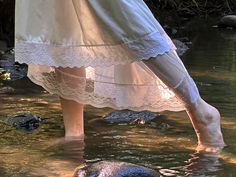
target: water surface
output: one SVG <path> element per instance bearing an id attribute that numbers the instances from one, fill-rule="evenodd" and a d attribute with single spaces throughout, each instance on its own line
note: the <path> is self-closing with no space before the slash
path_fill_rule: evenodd
<path id="1" fill-rule="evenodd" d="M 168 112 L 162 113 L 161 119 L 156 120 L 151 124 L 141 125 L 125 123 L 108 123 L 101 118 L 114 110 L 108 108 L 98 109 L 90 106 L 86 106 L 85 111 L 85 122 L 86 136 L 85 141 L 76 140 L 71 142 L 65 142 L 63 139 L 64 132 L 60 105 L 57 97 L 49 94 L 27 82 L 11 83 L 10 85 L 5 83 L 0 83 L 0 176 L 6 177 L 17 176 L 15 177 L 62 176 L 70 176 L 78 165 L 84 162 L 95 162 L 99 160 L 118 160 L 147 166 L 159 170 L 165 176 L 201 176 L 216 177 L 235 176 L 236 172 L 236 139 L 234 135 L 236 130 L 236 31 L 231 29 L 222 29 L 212 28 L 204 22 L 198 22 L 189 24 L 188 31 L 184 33 L 193 43 L 190 50 L 184 55 L 183 60 L 190 73 L 196 81 L 202 95 L 204 99 L 218 108 L 222 115 L 222 125 L 225 141 L 229 146 L 225 148 L 220 158 L 195 153 L 194 149 L 196 145 L 196 138 L 190 123 L 185 112 Z M 16 130 L 7 124 L 7 119 L 12 116 L 19 114 L 24 112 L 29 112 L 39 115 L 45 119 L 39 129 L 33 132 L 25 132 Z M 167 124 L 171 127 L 167 129 L 161 129 L 158 125 Z"/>

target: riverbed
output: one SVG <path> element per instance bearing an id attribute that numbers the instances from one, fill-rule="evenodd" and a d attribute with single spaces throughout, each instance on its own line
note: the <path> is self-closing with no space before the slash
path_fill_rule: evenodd
<path id="1" fill-rule="evenodd" d="M 236 129 L 236 31 L 232 29 L 223 29 L 213 28 L 211 23 L 205 23 L 203 20 L 196 28 L 194 23 L 187 25 L 188 31 L 183 33 L 192 43 L 189 50 L 182 58 L 190 74 L 196 82 L 201 94 L 204 99 L 219 109 L 222 116 L 222 128 L 226 144 L 229 145 L 223 151 L 219 157 L 195 153 L 197 141 L 189 120 L 185 112 L 162 112 L 160 118 L 151 123 L 144 124 L 116 123 L 111 123 L 104 120 L 103 117 L 111 112 L 116 111 L 109 108 L 95 108 L 89 105 L 85 107 L 85 140 L 64 141 L 63 137 L 64 132 L 61 109 L 58 98 L 49 94 L 43 90 L 26 81 L 17 82 L 8 84 L 0 82 L 0 176 L 5 177 L 10 177 L 14 176 L 18 177 L 71 176 L 76 167 L 85 162 L 95 162 L 101 160 L 115 160 L 129 162 L 149 167 L 160 171 L 165 176 L 181 176 L 234 177 L 236 173 L 236 139 L 234 134 Z M 45 119 L 37 130 L 30 132 L 16 130 L 7 123 L 8 118 L 26 112 L 30 112 L 40 116 Z M 158 125 L 168 125 L 166 129 Z"/>

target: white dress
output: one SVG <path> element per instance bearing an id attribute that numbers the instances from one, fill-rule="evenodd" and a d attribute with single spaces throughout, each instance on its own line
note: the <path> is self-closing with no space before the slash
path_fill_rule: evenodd
<path id="1" fill-rule="evenodd" d="M 142 61 L 154 57 L 163 55 L 163 54 L 176 49 L 172 42 L 146 5 L 143 0 L 16 0 L 15 22 L 15 60 L 21 63 L 25 63 L 29 65 L 28 76 L 33 82 L 42 86 L 49 92 L 67 99 L 71 99 L 85 104 L 89 104 L 96 107 L 110 107 L 118 110 L 127 109 L 138 111 L 146 110 L 158 112 L 166 110 L 179 111 L 184 109 L 184 105 L 175 95 Z M 79 67 L 85 67 L 86 75 L 76 74 Z M 73 68 L 74 72 L 65 72 L 64 68 Z"/>

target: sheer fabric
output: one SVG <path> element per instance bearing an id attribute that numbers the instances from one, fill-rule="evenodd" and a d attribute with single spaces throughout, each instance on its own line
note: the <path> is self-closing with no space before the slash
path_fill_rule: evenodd
<path id="1" fill-rule="evenodd" d="M 184 104 L 173 92 L 141 61 L 139 62 L 134 62 L 130 64 L 122 65 L 113 65 L 109 67 L 85 67 L 86 78 L 82 74 L 78 74 L 81 68 L 68 68 L 70 72 L 69 72 L 64 68 L 55 68 L 46 66 L 34 65 L 29 65 L 28 77 L 36 83 L 44 87 L 48 91 L 67 99 L 71 99 L 85 104 L 89 104 L 98 107 L 111 107 L 118 110 L 127 109 L 138 111 L 146 110 L 155 111 L 162 111 L 166 110 L 179 111 L 184 109 Z M 173 56 L 172 52 L 158 56 L 157 58 L 164 61 Z M 184 78 L 182 78 L 177 82 L 182 82 Z M 172 58 L 176 61 L 176 58 Z"/>
<path id="2" fill-rule="evenodd" d="M 34 82 L 42 86 L 51 93 L 65 98 L 70 99 L 86 104 L 90 104 L 96 107 L 111 107 L 115 109 L 129 109 L 137 111 L 145 110 L 156 111 L 162 111 L 167 110 L 178 111 L 186 109 L 182 98 L 177 97 L 166 85 L 142 62 L 151 58 L 159 58 L 161 62 L 168 62 L 168 58 L 172 58 L 172 61 L 179 63 L 179 60 L 174 51 L 176 49 L 169 37 L 147 7 L 143 0 L 52 0 L 16 0 L 15 51 L 15 57 L 17 62 L 29 64 L 28 77 Z M 184 68 L 180 68 L 181 72 L 187 73 Z M 80 75 L 81 68 L 84 69 L 84 74 Z M 183 77 L 177 83 L 183 82 Z"/>

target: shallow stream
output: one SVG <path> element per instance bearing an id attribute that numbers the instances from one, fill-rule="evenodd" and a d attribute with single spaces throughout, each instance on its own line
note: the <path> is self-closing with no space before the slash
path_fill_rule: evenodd
<path id="1" fill-rule="evenodd" d="M 158 170 L 165 176 L 183 176 L 232 177 L 236 177 L 236 140 L 235 136 L 236 130 L 236 31 L 232 29 L 220 29 L 209 26 L 204 22 L 198 22 L 198 24 L 190 23 L 188 27 L 188 32 L 183 33 L 192 43 L 190 50 L 183 56 L 183 60 L 190 73 L 196 81 L 203 98 L 218 108 L 222 115 L 222 126 L 225 139 L 228 146 L 224 150 L 219 158 L 195 153 L 195 147 L 197 143 L 195 135 L 188 118 L 185 112 L 165 112 L 153 123 L 148 123 L 143 125 L 126 123 L 109 123 L 101 118 L 114 110 L 108 108 L 98 109 L 90 106 L 86 106 L 85 113 L 85 124 L 86 134 L 85 141 L 80 141 L 64 142 L 63 137 L 64 132 L 61 111 L 58 98 L 49 94 L 25 81 L 10 83 L 0 83 L 0 177 L 9 177 L 70 176 L 78 165 L 84 162 L 95 162 L 99 160 L 116 160 L 129 162 L 150 167 Z M 22 113 L 29 112 L 39 115 L 45 119 L 41 126 L 34 132 L 27 132 L 16 130 L 5 123 L 9 117 Z"/>

